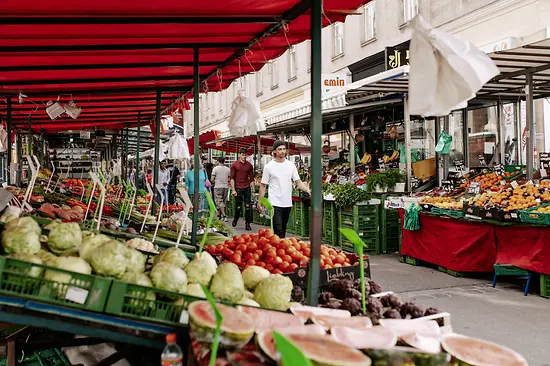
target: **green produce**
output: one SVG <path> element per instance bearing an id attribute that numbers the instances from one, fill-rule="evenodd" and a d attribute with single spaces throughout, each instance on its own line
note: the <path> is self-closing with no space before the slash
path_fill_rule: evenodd
<path id="1" fill-rule="evenodd" d="M 74 279 L 72 274 L 62 272 L 53 269 L 44 271 L 44 279 L 54 282 L 50 286 L 57 290 L 57 296 L 64 300 L 67 289 L 67 287 L 59 284 L 69 284 L 79 286 L 85 285 L 77 279 Z M 92 273 L 92 270 L 89 264 L 81 258 L 77 257 L 58 257 L 53 264 L 53 266 L 64 270 L 88 275 Z"/>
<path id="2" fill-rule="evenodd" d="M 245 297 L 244 296 L 238 304 L 241 305 L 256 307 L 260 307 L 260 306 L 257 302 L 252 299 Z"/>
<path id="3" fill-rule="evenodd" d="M 212 278 L 216 272 L 216 269 L 212 267 L 208 260 L 203 257 L 197 257 L 190 262 L 185 268 L 189 283 L 203 285 L 209 287 Z"/>
<path id="4" fill-rule="evenodd" d="M 113 239 L 105 235 L 91 232 L 87 231 L 83 231 L 83 239 L 79 249 L 79 253 L 80 257 L 89 262 L 96 249 L 104 243 Z"/>
<path id="5" fill-rule="evenodd" d="M 155 292 L 152 290 L 150 291 L 129 291 L 128 295 L 132 298 L 130 301 L 130 305 L 142 311 L 146 310 L 148 308 L 154 304 L 152 302 L 156 300 Z M 153 287 L 152 281 L 150 279 L 146 274 L 142 273 L 137 273 L 127 272 L 122 276 L 121 280 L 128 283 L 146 287 Z"/>
<path id="6" fill-rule="evenodd" d="M 255 298 L 254 297 L 254 294 L 251 292 L 247 290 L 245 290 L 244 295 L 244 297 L 251 299 Z"/>
<path id="7" fill-rule="evenodd" d="M 150 274 L 150 277 L 155 287 L 163 290 L 185 294 L 187 290 L 187 276 L 184 270 L 168 262 L 161 262 L 154 266 Z"/>
<path id="8" fill-rule="evenodd" d="M 41 228 L 32 217 L 26 216 L 28 217 L 22 217 L 11 221 L 4 226 L 4 230 L 2 234 L 2 243 L 3 249 L 6 254 L 17 253 L 28 253 L 35 254 L 39 252 L 41 248 L 40 242 Z"/>
<path id="9" fill-rule="evenodd" d="M 106 276 L 121 278 L 126 271 L 127 265 L 127 259 L 125 251 L 126 247 L 122 243 L 112 240 L 110 240 L 97 247 L 91 256 L 90 263 L 95 273 Z"/>
<path id="10" fill-rule="evenodd" d="M 138 238 L 133 238 L 133 239 L 126 241 L 125 244 L 127 247 L 138 250 L 153 253 L 158 253 L 158 248 L 152 243 L 151 242 L 144 239 Z"/>
<path id="11" fill-rule="evenodd" d="M 188 295 L 199 298 L 206 298 L 206 296 L 200 284 L 196 283 L 190 283 L 187 288 L 187 295 Z"/>
<path id="12" fill-rule="evenodd" d="M 38 264 L 43 264 L 42 260 L 36 255 L 28 253 L 12 253 L 7 257 L 14 259 L 27 262 Z M 41 276 L 43 271 L 41 267 L 32 266 L 23 270 L 22 269 L 22 274 L 29 277 L 37 278 Z"/>
<path id="13" fill-rule="evenodd" d="M 157 236 L 154 242 L 154 244 L 159 245 L 157 246 L 171 247 L 175 247 L 176 245 L 176 241 L 169 240 L 167 239 L 161 238 Z M 189 253 L 195 253 L 197 249 L 193 246 L 187 244 L 183 244 L 180 241 L 179 248 L 182 250 Z M 147 238 L 151 240 L 153 239 L 154 233 L 147 232 L 143 232 L 142 235 Z"/>
<path id="14" fill-rule="evenodd" d="M 244 296 L 244 283 L 238 266 L 233 263 L 228 262 L 220 265 L 217 270 L 212 279 L 210 291 L 215 299 L 235 304 L 239 302 Z"/>
<path id="15" fill-rule="evenodd" d="M 260 282 L 264 279 L 270 276 L 270 272 L 264 268 L 259 266 L 248 266 L 242 273 L 243 280 L 245 285 L 246 289 L 253 291 Z"/>
<path id="16" fill-rule="evenodd" d="M 216 271 L 218 266 L 217 265 L 216 260 L 208 253 L 204 251 L 203 252 L 195 254 L 195 258 L 198 258 L 205 259 L 210 267 L 212 268 L 214 272 Z"/>
<path id="17" fill-rule="evenodd" d="M 288 310 L 293 287 L 292 282 L 288 277 L 278 274 L 271 275 L 263 280 L 256 286 L 254 299 L 264 308 L 284 311 Z"/>
<path id="18" fill-rule="evenodd" d="M 220 340 L 220 345 L 224 348 L 239 348 L 247 344 L 254 335 L 255 327 L 253 320 L 247 315 L 232 307 L 221 304 L 215 304 L 223 318 L 220 328 L 221 333 Z M 190 322 L 190 331 L 193 337 L 198 341 L 202 343 L 212 343 L 214 339 L 214 334 L 216 327 L 216 319 L 212 307 L 208 301 L 194 301 L 189 305 L 188 310 Z"/>
<path id="19" fill-rule="evenodd" d="M 159 229 L 157 232 L 157 237 L 159 237 L 170 240 L 174 242 L 176 242 L 177 241 L 178 233 L 174 231 L 165 229 Z M 191 237 L 186 235 L 182 235 L 180 239 L 180 243 L 185 244 L 191 244 Z"/>
<path id="20" fill-rule="evenodd" d="M 126 272 L 137 273 L 143 273 L 145 270 L 146 259 L 147 259 L 145 255 L 134 249 L 129 248 L 124 246 L 124 252 L 127 260 L 126 265 Z"/>
<path id="21" fill-rule="evenodd" d="M 77 223 L 61 223 L 51 228 L 48 238 L 48 246 L 53 253 L 59 254 L 68 249 L 76 247 L 77 248 L 81 245 L 82 241 L 82 235 L 80 227 Z"/>
<path id="22" fill-rule="evenodd" d="M 413 348 L 407 347 L 402 347 L 398 346 L 390 349 L 368 349 L 364 352 L 371 358 L 373 366 L 400 365 L 436 366 L 443 366 L 448 365 L 451 357 L 446 353 L 438 353 L 436 354 L 424 353 Z"/>
<path id="23" fill-rule="evenodd" d="M 71 248 L 62 252 L 59 256 L 63 256 L 67 257 L 70 256 L 75 257 L 79 257 L 79 252 L 78 248 Z"/>
<path id="24" fill-rule="evenodd" d="M 49 266 L 55 266 L 55 262 L 57 258 L 55 255 L 48 251 L 42 249 L 35 255 L 39 258 L 40 258 L 43 264 Z"/>
<path id="25" fill-rule="evenodd" d="M 189 260 L 185 254 L 181 249 L 174 247 L 164 250 L 154 258 L 154 266 L 161 262 L 165 262 L 170 263 L 182 269 L 189 263 Z"/>
<path id="26" fill-rule="evenodd" d="M 346 183 L 344 184 L 328 184 L 324 186 L 324 193 L 329 194 L 333 194 L 335 201 L 335 205 L 339 207 L 346 207 L 354 205 L 355 203 L 367 201 L 370 199 L 370 194 L 358 188 L 352 183 Z"/>

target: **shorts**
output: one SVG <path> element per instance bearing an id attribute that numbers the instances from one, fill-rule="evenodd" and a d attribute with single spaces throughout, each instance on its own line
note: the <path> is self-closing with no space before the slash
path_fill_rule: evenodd
<path id="1" fill-rule="evenodd" d="M 214 188 L 214 199 L 215 203 L 218 208 L 225 208 L 228 197 L 229 188 Z"/>

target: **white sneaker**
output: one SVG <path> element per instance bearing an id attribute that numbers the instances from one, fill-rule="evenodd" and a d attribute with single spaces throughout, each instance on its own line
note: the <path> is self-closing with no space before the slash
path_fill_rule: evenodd
<path id="1" fill-rule="evenodd" d="M 227 217 L 224 217 L 223 220 L 224 222 L 228 222 L 228 221 Z"/>

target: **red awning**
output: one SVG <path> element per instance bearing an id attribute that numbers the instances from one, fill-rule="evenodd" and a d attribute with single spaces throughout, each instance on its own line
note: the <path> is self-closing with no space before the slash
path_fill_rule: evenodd
<path id="1" fill-rule="evenodd" d="M 130 2 L 123 0 L 68 1 L 60 0 L 2 0 L 0 4 L 0 97 L 13 99 L 13 123 L 16 128 L 27 128 L 27 119 L 30 113 L 34 130 L 48 130 L 89 128 L 125 125 L 136 126 L 139 111 L 144 126 L 155 116 L 155 91 L 162 91 L 161 110 L 169 112 L 183 106 L 179 104 L 182 94 L 192 98 L 193 72 L 193 48 L 200 48 L 200 67 L 201 81 L 205 81 L 200 91 L 215 91 L 228 87 L 239 75 L 260 70 L 267 62 L 283 54 L 290 44 L 295 44 L 309 38 L 308 0 L 279 0 L 263 1 L 241 0 L 211 1 L 169 0 L 138 0 Z M 342 21 L 368 0 L 325 0 L 323 23 Z M 59 99 L 62 104 L 72 99 L 82 108 L 82 113 L 76 121 L 65 115 L 52 122 L 45 112 L 45 103 Z M 6 115 L 6 102 L 0 102 L 0 115 Z M 28 95 L 21 105 L 17 99 L 19 92 Z"/>
<path id="2" fill-rule="evenodd" d="M 202 148 L 206 148 L 208 143 L 215 140 L 219 139 L 221 135 L 220 131 L 214 130 L 209 130 L 199 135 L 199 146 Z M 187 141 L 190 154 L 193 155 L 194 147 L 194 137 L 191 138 L 187 140 Z"/>
<path id="3" fill-rule="evenodd" d="M 242 148 L 247 148 L 247 155 L 252 155 L 258 148 L 258 140 L 257 136 L 250 136 L 246 137 L 226 139 L 218 141 L 211 141 L 203 147 L 230 153 L 235 153 Z M 273 145 L 276 139 L 261 137 L 260 142 L 262 150 L 262 153 L 267 155 L 271 154 Z M 286 145 L 290 155 L 298 155 L 302 152 L 310 151 L 308 147 L 303 146 L 293 143 L 287 142 Z"/>

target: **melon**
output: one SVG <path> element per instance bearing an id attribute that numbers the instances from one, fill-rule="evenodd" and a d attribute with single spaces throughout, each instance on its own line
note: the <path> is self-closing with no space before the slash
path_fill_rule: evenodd
<path id="1" fill-rule="evenodd" d="M 260 308 L 245 306 L 237 306 L 238 310 L 246 314 L 253 319 L 255 327 L 257 333 L 268 330 L 301 327 L 305 322 L 299 317 L 287 313 L 271 310 L 267 310 Z"/>
<path id="2" fill-rule="evenodd" d="M 331 329 L 331 336 L 338 342 L 345 345 L 359 349 L 387 349 L 396 345 L 397 341 L 397 337 L 394 331 L 391 329 L 378 326 L 366 329 L 355 329 L 337 326 Z"/>
<path id="3" fill-rule="evenodd" d="M 290 308 L 291 312 L 295 315 L 302 318 L 306 321 L 318 315 L 327 315 L 335 317 L 350 318 L 351 314 L 349 311 L 345 310 L 325 308 L 315 307 L 309 306 L 305 306 L 294 306 Z"/>
<path id="4" fill-rule="evenodd" d="M 232 307 L 221 304 L 216 305 L 223 318 L 221 325 L 220 345 L 227 349 L 239 348 L 248 343 L 253 336 L 255 331 L 254 322 L 249 316 Z M 216 318 L 212 307 L 208 301 L 194 301 L 189 305 L 188 310 L 190 322 L 190 331 L 193 338 L 202 343 L 212 343 L 214 339 L 214 334 L 216 327 Z"/>
<path id="5" fill-rule="evenodd" d="M 446 353 L 431 354 L 422 352 L 409 347 L 394 347 L 390 349 L 368 349 L 364 351 L 371 359 L 374 365 L 405 365 L 428 366 L 447 366 L 451 360 L 451 356 Z"/>
<path id="6" fill-rule="evenodd" d="M 346 318 L 336 316 L 324 315 L 316 315 L 312 317 L 313 323 L 317 324 L 323 327 L 324 329 L 329 330 L 334 327 L 338 326 L 356 329 L 360 329 L 371 328 L 373 325 L 371 319 L 367 317 L 358 316 L 354 317 Z"/>
<path id="7" fill-rule="evenodd" d="M 495 365 L 504 366 L 527 366 L 526 360 L 518 353 L 506 347 L 490 342 L 457 334 L 450 334 L 443 335 L 442 344 L 444 350 L 463 363 L 472 365 L 485 366 Z"/>
<path id="8" fill-rule="evenodd" d="M 360 351 L 337 342 L 329 336 L 316 334 L 285 334 L 289 341 L 293 343 L 296 347 L 302 351 L 304 355 L 312 361 L 313 365 L 334 366 L 371 366 L 371 359 Z M 273 339 L 271 332 L 262 332 L 258 337 L 258 342 L 261 348 L 266 354 L 270 353 L 276 358 L 276 353 L 271 340 Z"/>
<path id="9" fill-rule="evenodd" d="M 266 356 L 267 356 L 273 360 L 277 360 L 277 352 L 274 339 L 272 330 L 260 332 L 256 337 L 256 340 L 260 349 L 264 352 Z M 325 335 L 325 331 L 321 326 L 314 324 L 307 325 L 303 325 L 292 327 L 277 329 L 276 331 L 283 335 L 294 334 L 312 334 Z"/>

